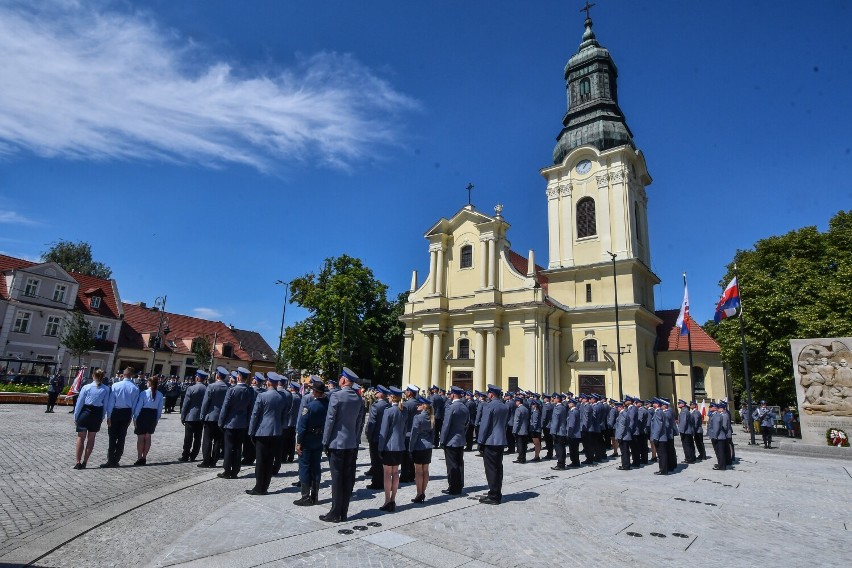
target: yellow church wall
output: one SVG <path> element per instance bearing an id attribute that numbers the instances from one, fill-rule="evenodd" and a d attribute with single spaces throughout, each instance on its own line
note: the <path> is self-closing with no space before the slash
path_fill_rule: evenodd
<path id="1" fill-rule="evenodd" d="M 659 395 L 666 398 L 674 397 L 671 373 L 671 363 L 674 363 L 676 386 L 676 397 L 688 401 L 692 398 L 689 376 L 689 356 L 687 351 L 659 352 L 657 360 Z M 719 364 L 719 353 L 693 352 L 693 366 L 703 368 L 705 375 L 705 386 L 706 396 L 696 395 L 696 401 L 700 403 L 702 399 L 713 400 L 720 400 L 730 396 L 730 385 L 726 385 L 723 367 Z"/>

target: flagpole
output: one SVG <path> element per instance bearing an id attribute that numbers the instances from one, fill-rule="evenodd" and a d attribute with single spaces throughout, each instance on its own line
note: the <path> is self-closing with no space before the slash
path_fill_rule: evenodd
<path id="1" fill-rule="evenodd" d="M 689 328 L 689 320 L 691 320 L 691 315 L 688 314 L 686 323 L 687 327 L 688 349 L 689 372 L 690 388 L 690 401 L 695 400 L 695 391 L 693 367 L 693 354 L 691 342 L 691 331 Z M 685 292 L 687 289 L 687 280 L 686 271 L 683 274 Z"/>
<path id="2" fill-rule="evenodd" d="M 739 317 L 741 341 L 745 387 L 747 400 L 747 417 L 743 417 L 748 423 L 750 434 L 750 445 L 756 445 L 755 432 L 752 416 L 752 399 L 750 387 L 750 381 L 748 369 L 746 344 L 744 330 L 744 315 L 743 296 L 736 263 L 734 263 L 734 271 L 738 289 L 740 313 Z"/>

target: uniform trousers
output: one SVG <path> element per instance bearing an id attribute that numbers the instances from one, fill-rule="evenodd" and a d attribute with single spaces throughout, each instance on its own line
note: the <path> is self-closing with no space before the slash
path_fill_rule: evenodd
<path id="1" fill-rule="evenodd" d="M 349 504 L 354 486 L 356 474 L 357 448 L 350 449 L 329 449 L 329 467 L 331 475 L 332 501 L 331 509 L 327 515 L 333 518 L 337 517 L 343 520 L 347 518 Z"/>
<path id="2" fill-rule="evenodd" d="M 319 484 L 321 475 L 321 468 L 322 448 L 309 449 L 301 446 L 301 454 L 299 457 L 299 480 L 304 485 L 310 485 L 313 483 Z"/>
<path id="3" fill-rule="evenodd" d="M 262 493 L 267 493 L 273 473 L 274 460 L 280 448 L 282 440 L 282 436 L 255 436 L 254 441 L 256 450 L 255 483 L 254 491 Z"/>
<path id="4" fill-rule="evenodd" d="M 675 442 L 673 437 L 666 442 L 667 450 L 666 454 L 668 462 L 668 469 L 672 470 L 676 469 L 677 465 L 677 458 Z M 659 452 L 659 445 L 658 447 L 658 454 Z"/>
<path id="5" fill-rule="evenodd" d="M 711 439 L 717 462 L 717 467 L 721 469 L 725 469 L 727 462 L 728 440 L 724 438 L 720 439 Z"/>
<path id="6" fill-rule="evenodd" d="M 618 440 L 618 444 L 619 450 L 621 457 L 621 467 L 625 469 L 630 468 L 631 464 L 631 455 L 630 457 L 631 450 L 632 440 Z"/>
<path id="7" fill-rule="evenodd" d="M 681 440 L 685 458 L 686 463 L 692 463 L 696 461 L 694 439 L 694 434 L 681 434 Z"/>
<path id="8" fill-rule="evenodd" d="M 516 437 L 516 445 L 518 456 L 518 463 L 526 463 L 527 447 L 529 436 L 517 434 Z"/>
<path id="9" fill-rule="evenodd" d="M 184 423 L 185 430 L 182 457 L 185 459 L 190 459 L 194 461 L 198 456 L 200 449 L 203 430 L 203 422 L 199 421 L 188 421 Z"/>
<path id="10" fill-rule="evenodd" d="M 645 432 L 641 435 L 641 439 L 640 444 L 641 444 L 640 455 L 640 460 L 642 464 L 649 464 L 649 436 L 647 432 Z"/>
<path id="11" fill-rule="evenodd" d="M 549 428 L 543 428 L 543 438 L 546 454 L 545 459 L 551 459 L 553 455 L 553 436 L 552 436 Z"/>
<path id="12" fill-rule="evenodd" d="M 209 421 L 205 421 L 203 427 L 202 452 L 203 464 L 211 466 L 215 466 L 218 460 L 223 443 L 223 433 L 216 422 Z"/>
<path id="13" fill-rule="evenodd" d="M 378 449 L 378 440 L 369 440 L 369 448 L 371 467 L 370 473 L 371 475 L 371 485 L 375 487 L 383 487 L 384 481 L 383 461 L 382 460 L 381 453 Z"/>
<path id="14" fill-rule="evenodd" d="M 557 463 L 557 467 L 564 467 L 566 460 L 566 444 L 568 440 L 567 437 L 558 435 L 553 437 L 555 444 L 555 455 Z"/>
<path id="15" fill-rule="evenodd" d="M 593 440 L 594 433 L 587 431 L 582 432 L 582 436 L 583 450 L 586 462 L 593 462 L 595 457 L 594 446 Z"/>
<path id="16" fill-rule="evenodd" d="M 569 456 L 571 465 L 580 465 L 579 452 L 579 447 L 581 439 L 573 437 L 567 437 L 568 454 Z"/>
<path id="17" fill-rule="evenodd" d="M 506 432 L 508 448 L 506 453 L 515 453 L 516 448 L 515 447 L 515 436 L 510 427 L 507 426 Z"/>
<path id="18" fill-rule="evenodd" d="M 107 462 L 115 464 L 118 464 L 123 454 L 127 431 L 132 419 L 132 409 L 128 408 L 114 408 L 110 417 L 110 425 L 108 427 L 108 435 L 109 439 L 107 457 Z"/>
<path id="19" fill-rule="evenodd" d="M 771 446 L 772 440 L 772 432 L 773 428 L 769 426 L 761 426 L 762 439 L 765 446 Z"/>
<path id="20" fill-rule="evenodd" d="M 47 406 L 46 410 L 51 411 L 52 411 L 56 403 L 57 397 L 58 399 L 59 393 L 57 392 L 49 392 L 48 395 L 48 399 Z"/>
<path id="21" fill-rule="evenodd" d="M 296 431 L 295 427 L 284 427 L 281 447 L 282 461 L 293 462 L 295 458 L 295 451 Z"/>
<path id="22" fill-rule="evenodd" d="M 640 466 L 642 456 L 644 456 L 647 464 L 647 456 L 643 449 L 643 445 L 644 437 L 640 434 L 634 434 L 630 443 L 630 450 L 632 466 L 636 468 Z"/>
<path id="23" fill-rule="evenodd" d="M 443 417 L 441 418 L 435 418 L 435 423 L 433 439 L 433 447 L 440 447 L 440 435 L 442 428 L 443 421 Z"/>
<path id="24" fill-rule="evenodd" d="M 735 451 L 733 441 L 731 438 L 726 439 L 727 443 L 726 465 L 732 465 L 735 457 Z"/>
<path id="25" fill-rule="evenodd" d="M 223 462 L 224 474 L 230 476 L 236 476 L 239 472 L 241 468 L 242 445 L 247 433 L 247 428 L 226 428 L 224 431 L 224 451 Z"/>
<path id="26" fill-rule="evenodd" d="M 399 481 L 403 483 L 413 482 L 415 479 L 414 465 L 411 454 L 409 450 L 410 446 L 410 437 L 406 437 L 406 451 L 404 452 L 399 474 Z"/>
<path id="27" fill-rule="evenodd" d="M 254 445 L 251 439 L 248 434 L 248 430 L 244 428 L 244 435 L 242 447 L 242 465 L 249 465 L 253 464 L 256 458 L 256 450 Z"/>
<path id="28" fill-rule="evenodd" d="M 466 430 L 466 437 L 465 439 L 466 443 L 465 447 L 465 451 L 472 451 L 474 440 L 474 425 L 469 424 Z"/>
<path id="29" fill-rule="evenodd" d="M 703 438 L 703 433 L 695 433 L 694 436 L 694 442 L 697 449 L 699 459 L 703 460 L 707 458 Z"/>
<path id="30" fill-rule="evenodd" d="M 489 489 L 488 493 L 488 497 L 499 502 L 502 500 L 503 466 L 503 446 L 489 445 L 481 445 L 483 452 L 483 461 L 486 478 Z"/>
<path id="31" fill-rule="evenodd" d="M 610 437 L 607 430 L 603 430 L 602 432 L 598 433 L 597 442 L 597 461 L 604 461 L 608 458 L 606 452 L 608 447 L 611 447 Z"/>
<path id="32" fill-rule="evenodd" d="M 664 441 L 656 440 L 657 455 L 658 461 L 659 471 L 664 474 L 668 473 L 670 469 L 669 446 L 668 441 Z"/>
<path id="33" fill-rule="evenodd" d="M 464 446 L 448 447 L 445 446 L 444 449 L 447 472 L 448 490 L 450 494 L 459 494 L 463 492 L 464 478 Z"/>

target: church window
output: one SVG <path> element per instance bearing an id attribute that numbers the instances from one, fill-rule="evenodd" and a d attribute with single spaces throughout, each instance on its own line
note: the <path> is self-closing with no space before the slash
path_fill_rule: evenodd
<path id="1" fill-rule="evenodd" d="M 461 247 L 460 252 L 460 268 L 468 268 L 472 267 L 473 249 L 472 245 L 466 245 Z"/>
<path id="2" fill-rule="evenodd" d="M 586 283 L 586 302 L 591 304 L 592 300 L 592 287 L 590 283 Z"/>
<path id="3" fill-rule="evenodd" d="M 594 200 L 589 197 L 585 197 L 578 202 L 577 207 L 577 237 L 582 238 L 596 235 L 596 227 L 595 204 Z"/>
<path id="4" fill-rule="evenodd" d="M 470 343 L 468 339 L 461 339 L 458 344 L 458 359 L 470 359 Z"/>
<path id="5" fill-rule="evenodd" d="M 634 201 L 635 221 L 635 230 L 637 242 L 641 243 L 643 240 L 642 238 L 641 221 L 640 217 L 641 213 L 638 202 Z"/>
<path id="6" fill-rule="evenodd" d="M 598 362 L 598 344 L 597 340 L 593 339 L 589 339 L 584 342 L 584 362 Z"/>
<path id="7" fill-rule="evenodd" d="M 697 366 L 693 366 L 692 369 L 694 389 L 694 395 L 696 398 L 701 397 L 705 397 L 706 395 L 705 378 L 704 369 Z"/>
<path id="8" fill-rule="evenodd" d="M 587 101 L 591 99 L 591 93 L 590 82 L 589 78 L 582 78 L 579 84 L 579 97 L 580 101 Z"/>

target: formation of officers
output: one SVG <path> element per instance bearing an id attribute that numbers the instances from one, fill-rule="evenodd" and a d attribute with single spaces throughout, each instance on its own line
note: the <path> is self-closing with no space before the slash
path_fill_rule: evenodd
<path id="1" fill-rule="evenodd" d="M 224 461 L 219 478 L 236 479 L 243 465 L 255 464 L 255 485 L 245 492 L 251 495 L 267 495 L 272 478 L 285 464 L 298 458 L 300 497 L 294 503 L 299 506 L 317 505 L 323 454 L 328 458 L 332 492 L 331 509 L 318 518 L 329 523 L 346 521 L 356 478 L 357 453 L 362 433 L 365 429 L 370 451 L 369 489 L 385 491 L 383 511 L 394 512 L 399 483 L 416 482 L 417 493 L 412 502 L 425 502 L 433 448 L 443 449 L 447 471 L 446 495 L 461 495 L 464 490 L 464 452 L 476 449 L 482 460 L 489 491 L 479 501 L 492 506 L 502 503 L 503 455 L 516 454 L 515 464 L 555 459 L 552 470 L 565 470 L 620 457 L 622 472 L 657 461 L 659 475 L 666 475 L 678 466 L 675 440 L 679 437 L 687 465 L 707 458 L 704 441 L 705 416 L 695 402 L 678 401 L 676 409 L 664 398 L 645 400 L 628 396 L 621 402 L 595 394 L 508 392 L 489 384 L 485 392 L 470 392 L 454 386 L 447 392 L 433 385 L 428 396 L 421 396 L 418 386 L 376 388 L 368 411 L 356 373 L 344 367 L 336 385 L 327 386 L 317 376 L 305 387 L 273 372 L 253 374 L 242 366 L 233 372 L 219 366 L 212 377 L 199 369 L 194 384 L 184 391 L 180 414 L 185 430 L 181 461 L 195 461 L 201 455 L 200 468 L 215 468 L 220 458 Z M 711 403 L 705 425 L 717 462 L 713 469 L 725 470 L 733 461 L 732 426 L 726 403 Z M 130 380 L 129 368 L 123 380 L 113 385 L 106 414 L 110 420 L 110 447 L 107 467 L 118 466 L 124 438 L 113 440 L 114 424 L 131 420 L 125 396 L 140 392 Z M 151 428 L 141 453 L 141 466 L 150 444 Z M 91 449 L 81 458 L 82 442 L 78 443 L 78 462 L 85 464 Z M 81 409 L 93 402 L 81 392 Z M 156 399 L 159 415 L 164 399 Z M 149 390 L 156 395 L 156 380 Z"/>

